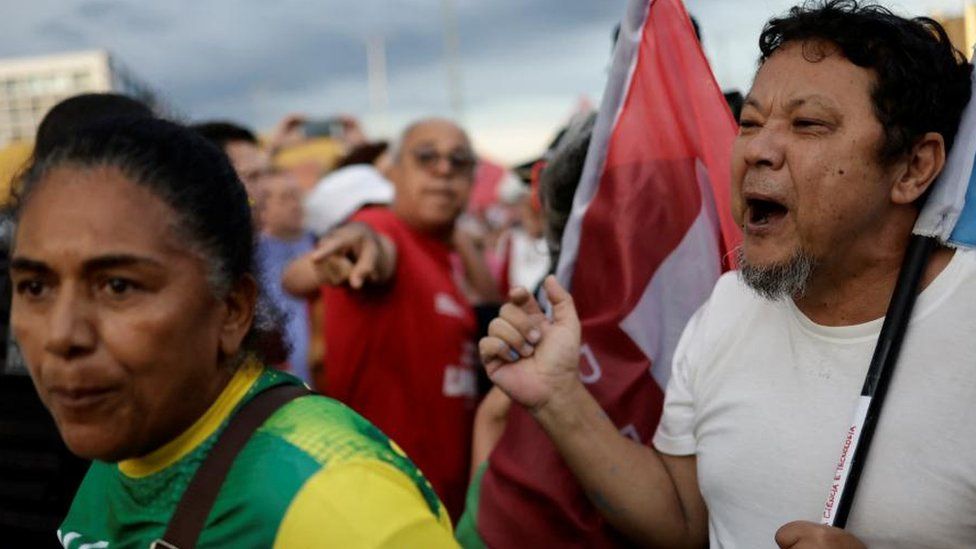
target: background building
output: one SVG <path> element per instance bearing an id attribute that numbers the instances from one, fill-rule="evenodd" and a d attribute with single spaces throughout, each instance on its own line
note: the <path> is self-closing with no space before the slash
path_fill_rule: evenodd
<path id="1" fill-rule="evenodd" d="M 159 107 L 155 94 L 115 60 L 107 51 L 94 50 L 34 57 L 0 59 L 0 148 L 12 142 L 33 140 L 37 125 L 50 108 L 63 99 L 80 93 L 113 91 L 129 95 L 146 103 L 155 108 Z"/>

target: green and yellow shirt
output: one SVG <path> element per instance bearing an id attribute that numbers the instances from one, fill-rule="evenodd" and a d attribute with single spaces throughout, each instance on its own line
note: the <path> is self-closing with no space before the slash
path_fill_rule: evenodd
<path id="1" fill-rule="evenodd" d="M 449 518 L 427 481 L 398 447 L 370 423 L 344 405 L 322 396 L 306 396 L 292 401 L 273 414 L 253 435 L 232 465 L 198 541 L 198 548 L 239 547 L 454 547 Z M 187 485 L 235 410 L 258 392 L 275 385 L 301 383 L 289 375 L 250 362 L 242 366 L 209 410 L 181 435 L 149 455 L 115 464 L 94 461 L 57 536 L 66 549 L 145 548 L 161 536 Z"/>

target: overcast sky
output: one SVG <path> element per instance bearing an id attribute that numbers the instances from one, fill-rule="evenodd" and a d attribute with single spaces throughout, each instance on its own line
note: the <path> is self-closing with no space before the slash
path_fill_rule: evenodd
<path id="1" fill-rule="evenodd" d="M 107 0 L 0 0 L 0 57 L 42 54 L 80 49 L 105 48 L 156 91 L 184 117 L 193 120 L 217 117 L 232 119 L 265 130 L 286 113 L 301 112 L 320 118 L 340 111 L 361 117 L 368 132 L 378 137 L 394 132 L 410 119 L 431 114 L 452 115 L 445 55 L 444 0 Z M 624 11 L 626 0 L 455 0 L 464 120 L 482 153 L 514 162 L 536 156 L 583 97 L 598 104 L 609 60 L 612 30 Z M 788 9 L 795 0 L 686 0 L 687 9 L 700 21 L 705 47 L 721 87 L 747 89 L 755 66 L 757 37 L 765 19 Z M 367 82 L 366 41 L 381 36 L 386 44 L 389 104 L 383 113 L 371 109 Z M 905 15 L 960 12 L 964 0 L 899 0 L 882 2 Z"/>

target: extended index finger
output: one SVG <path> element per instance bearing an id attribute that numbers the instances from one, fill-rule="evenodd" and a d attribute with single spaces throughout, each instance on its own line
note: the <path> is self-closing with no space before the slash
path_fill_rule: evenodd
<path id="1" fill-rule="evenodd" d="M 311 259 L 314 261 L 320 261 L 325 258 L 338 252 L 347 252 L 353 247 L 357 240 L 358 236 L 348 231 L 339 228 L 320 239 L 315 250 L 312 252 Z"/>
<path id="2" fill-rule="evenodd" d="M 350 285 L 355 289 L 361 288 L 366 279 L 373 279 L 374 277 L 379 256 L 379 251 L 377 242 L 373 239 L 365 239 L 362 243 L 362 245 L 349 277 Z"/>
<path id="3" fill-rule="evenodd" d="M 348 280 L 352 269 L 352 263 L 348 258 L 341 256 L 331 256 L 317 264 L 321 275 L 327 284 L 335 286 L 342 284 Z"/>

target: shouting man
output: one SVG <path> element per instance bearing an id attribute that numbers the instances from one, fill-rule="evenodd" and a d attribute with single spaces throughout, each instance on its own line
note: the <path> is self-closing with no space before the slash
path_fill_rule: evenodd
<path id="1" fill-rule="evenodd" d="M 579 326 L 569 295 L 552 279 L 546 281 L 555 314 L 547 321 L 530 295 L 518 290 L 479 348 L 493 381 L 536 416 L 607 520 L 641 544 L 664 547 L 768 547 L 775 541 L 782 547 L 964 547 L 976 541 L 976 461 L 976 422 L 970 421 L 976 389 L 976 319 L 970 311 L 976 296 L 976 253 L 940 248 L 930 258 L 908 333 L 846 530 L 818 525 L 844 440 L 920 206 L 943 167 L 971 90 L 971 65 L 950 44 L 943 28 L 929 18 L 905 19 L 877 6 L 859 6 L 854 0 L 833 0 L 797 8 L 767 24 L 760 38 L 761 64 L 741 115 L 741 130 L 733 151 L 733 209 L 745 232 L 738 273 L 721 277 L 708 301 L 687 324 L 675 355 L 663 416 L 651 450 L 619 435 L 577 378 Z M 538 345 L 529 359 L 509 354 L 527 342 Z"/>

